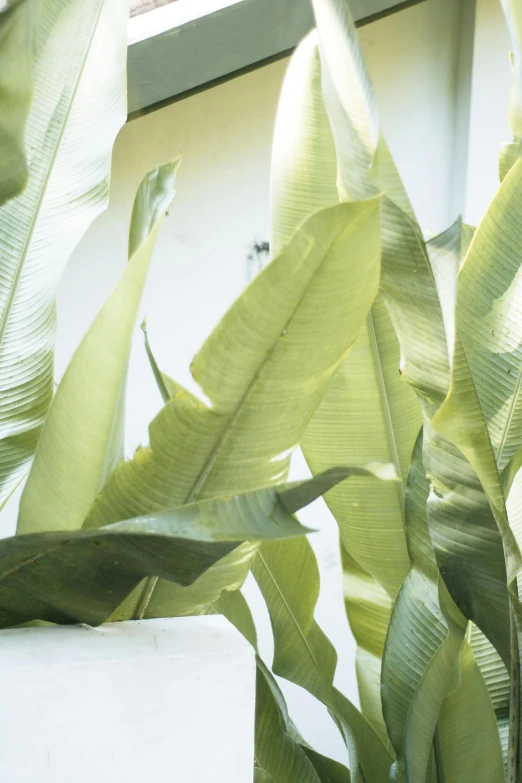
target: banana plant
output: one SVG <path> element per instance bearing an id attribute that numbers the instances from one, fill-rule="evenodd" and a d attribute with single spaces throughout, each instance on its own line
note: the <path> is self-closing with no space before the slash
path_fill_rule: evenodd
<path id="1" fill-rule="evenodd" d="M 364 476 L 333 489 L 325 498 L 340 527 L 347 614 L 358 644 L 357 671 L 363 715 L 374 733 L 371 738 L 358 732 L 359 718 L 348 722 L 353 742 L 349 750 L 352 780 L 413 782 L 522 781 L 520 750 L 520 604 L 516 585 L 520 574 L 520 432 L 521 378 L 519 326 L 522 301 L 519 291 L 522 172 L 519 159 L 520 113 L 520 15 L 515 4 L 504 3 L 513 37 L 514 84 L 508 113 L 514 140 L 501 159 L 501 186 L 476 231 L 458 222 L 428 242 L 422 233 L 381 131 L 371 85 L 365 69 L 348 3 L 343 0 L 313 0 L 317 27 L 299 47 L 288 70 L 276 127 L 272 175 L 273 243 L 276 248 L 302 223 L 327 203 L 345 203 L 382 194 L 382 269 L 379 295 L 353 349 L 334 376 L 300 443 L 313 475 L 338 462 L 355 464 L 381 458 L 393 464 L 400 481 L 369 487 Z M 317 585 L 317 566 L 299 550 L 300 541 L 264 543 L 252 568 L 270 611 L 275 638 L 274 673 L 302 685 L 324 701 L 323 694 L 307 683 L 299 637 L 290 643 L 290 618 L 283 619 L 285 607 L 301 620 L 300 639 L 322 639 L 307 645 L 314 667 L 332 673 L 332 649 L 312 617 L 318 589 L 309 596 L 301 585 Z M 376 770 L 376 735 L 384 745 L 389 761 L 386 771 Z M 270 555 L 270 580 L 265 576 L 260 558 Z M 282 772 L 274 771 L 272 780 L 285 780 Z"/>
<path id="2" fill-rule="evenodd" d="M 128 267 L 77 350 L 53 400 L 50 390 L 52 294 L 58 268 L 106 199 L 109 144 L 118 124 L 123 43 L 112 35 L 111 16 L 122 12 L 118 3 L 42 0 L 31 77 L 34 87 L 24 142 L 29 174 L 24 188 L 23 91 L 10 142 L 18 160 L 15 185 L 7 184 L 0 219 L 7 296 L 0 326 L 0 378 L 7 378 L 1 484 L 5 499 L 39 444 L 21 502 L 17 535 L 0 543 L 0 626 L 31 622 L 84 622 L 222 612 L 257 649 L 255 622 L 240 588 L 251 571 L 266 602 L 275 638 L 271 665 L 258 656 L 255 777 L 256 783 L 452 783 L 522 783 L 522 725 L 521 708 L 522 608 L 517 589 L 522 567 L 522 443 L 521 264 L 522 164 L 520 160 L 520 15 L 516 3 L 503 2 L 512 32 L 514 81 L 508 120 L 514 139 L 500 157 L 501 186 L 476 231 L 457 220 L 437 238 L 425 239 L 386 143 L 347 0 L 313 0 L 317 27 L 295 51 L 281 96 L 272 158 L 272 260 L 231 307 L 195 357 L 191 370 L 208 404 L 159 369 L 147 340 L 146 349 L 165 404 L 150 426 L 150 443 L 123 459 L 123 416 L 128 355 L 154 241 L 173 195 L 177 161 L 148 174 L 138 192 L 131 220 Z M 338 653 L 315 619 L 320 574 L 307 532 L 293 514 L 322 494 L 339 526 L 347 617 L 356 639 L 361 711 L 335 687 Z M 301 737 L 284 700 L 277 677 L 305 689 L 326 708 L 346 747 L 345 764 L 325 757 Z M 301 444 L 313 478 L 296 484 L 285 483 L 292 453 Z M 104 123 L 104 151 L 76 144 L 78 128 L 97 134 Z M 74 30 L 67 63 L 58 56 L 55 41 Z M 0 22 L 17 18 L 30 0 L 18 0 Z M 108 93 L 96 91 L 96 117 L 90 90 L 101 73 Z M 13 383 L 10 347 L 17 344 L 17 375 Z M 53 229 L 58 216 L 67 228 L 58 239 Z M 59 59 L 60 84 L 47 78 Z"/>
<path id="3" fill-rule="evenodd" d="M 364 466 L 338 466 L 297 485 L 284 485 L 292 451 L 296 448 L 328 385 L 351 348 L 377 294 L 380 274 L 380 196 L 327 207 L 314 214 L 290 236 L 270 266 L 256 279 L 224 317 L 193 362 L 193 375 L 210 401 L 208 406 L 155 368 L 166 403 L 150 427 L 150 445 L 139 449 L 132 460 L 123 460 L 123 417 L 127 364 L 134 327 L 153 247 L 163 216 L 172 199 L 178 161 L 148 173 L 138 190 L 129 228 L 129 265 L 76 351 L 52 401 L 47 400 L 30 446 L 36 453 L 22 497 L 16 535 L 0 544 L 0 624 L 4 627 L 23 622 L 102 622 L 108 618 L 162 616 L 210 610 L 230 591 L 241 586 L 264 541 L 299 536 L 306 558 L 310 549 L 294 513 L 345 478 L 364 475 L 395 481 L 394 467 L 374 461 Z M 45 35 L 36 41 L 34 97 L 29 110 L 28 129 L 41 99 L 43 74 L 58 61 L 64 72 L 64 115 L 56 109 L 51 119 L 59 130 L 33 123 L 55 155 L 27 144 L 36 167 L 49 164 L 34 186 L 31 171 L 24 194 L 6 204 L 5 209 L 21 209 L 19 200 L 39 193 L 36 213 L 26 210 L 28 243 L 35 231 L 51 231 L 44 208 L 51 182 L 55 214 L 75 228 L 104 204 L 107 172 L 103 146 L 97 165 L 77 165 L 82 179 L 72 207 L 59 201 L 69 168 L 76 159 L 75 123 L 89 129 L 89 103 L 81 103 L 84 75 L 91 90 L 101 69 L 109 92 L 122 60 L 115 56 L 113 70 L 100 57 L 113 52 L 101 45 L 117 6 L 101 3 L 81 16 L 74 2 L 46 2 L 40 18 Z M 334 691 L 327 699 L 352 747 L 348 717 L 358 712 Z M 79 40 L 70 52 L 71 63 L 62 63 L 56 49 L 56 38 L 74 32 Z M 22 255 L 18 278 L 31 282 L 36 274 Z M 23 462 L 9 465 L 9 481 L 13 483 Z M 309 750 L 314 765 L 329 764 Z M 362 715 L 360 732 L 373 734 Z M 111 121 L 99 116 L 110 131 Z M 94 192 L 81 190 L 89 183 Z"/>

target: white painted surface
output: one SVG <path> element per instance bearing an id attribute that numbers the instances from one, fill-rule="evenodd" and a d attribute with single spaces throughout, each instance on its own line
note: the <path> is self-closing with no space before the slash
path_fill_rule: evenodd
<path id="1" fill-rule="evenodd" d="M 255 660 L 252 648 L 222 617 L 199 617 L 111 624 L 94 629 L 83 626 L 0 631 L 0 737 L 0 778 L 6 783 L 136 783 L 170 780 L 180 783 L 252 783 L 254 728 Z"/>

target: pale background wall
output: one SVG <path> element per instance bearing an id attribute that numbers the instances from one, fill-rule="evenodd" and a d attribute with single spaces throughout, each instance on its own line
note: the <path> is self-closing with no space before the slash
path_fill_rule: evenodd
<path id="1" fill-rule="evenodd" d="M 123 269 L 126 261 L 126 238 L 133 195 L 146 171 L 181 154 L 184 158 L 178 181 L 178 196 L 161 231 L 141 311 L 147 315 L 151 341 L 161 367 L 185 385 L 195 388 L 188 369 L 191 359 L 214 324 L 243 288 L 250 272 L 247 257 L 255 240 L 269 240 L 268 194 L 271 139 L 278 97 L 288 60 L 282 60 L 128 123 L 119 135 L 114 153 L 111 205 L 88 232 L 72 258 L 58 291 L 59 326 L 56 355 L 56 374 L 59 379 L 78 342 Z M 475 60 L 471 69 L 472 0 L 431 0 L 361 29 L 361 39 L 381 110 L 382 124 L 424 230 L 442 231 L 461 211 L 469 222 L 477 221 L 495 189 L 497 148 L 507 137 L 504 118 L 509 79 L 508 42 L 498 0 L 478 0 Z M 147 438 L 147 424 L 161 405 L 143 350 L 141 337 L 137 332 L 130 370 L 128 414 L 128 453 Z M 290 687 L 291 704 L 302 730 L 324 751 L 343 759 L 343 749 L 327 725 L 328 718 L 311 707 L 308 698 Z M 342 603 L 335 579 L 322 586 L 319 620 L 343 654 L 345 663 L 353 660 L 353 644 L 342 622 Z M 323 571 L 337 568 L 334 525 L 320 502 L 306 512 L 305 522 L 324 530 L 312 538 Z M 344 665 L 338 684 L 356 699 L 353 666 Z M 9 533 L 17 510 L 12 502 L 4 535 Z M 471 94 L 471 125 L 467 109 Z M 298 461 L 296 473 L 305 470 Z M 268 620 L 259 609 L 262 624 Z"/>

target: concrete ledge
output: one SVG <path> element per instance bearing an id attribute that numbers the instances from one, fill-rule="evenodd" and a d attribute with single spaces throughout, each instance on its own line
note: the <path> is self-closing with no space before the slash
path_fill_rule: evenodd
<path id="1" fill-rule="evenodd" d="M 128 74 L 128 92 L 129 114 L 141 111 L 238 73 L 291 51 L 315 24 L 310 0 L 178 0 L 131 18 L 129 29 Z M 355 19 L 359 24 L 379 17 L 424 0 L 349 0 Z"/>
<path id="2" fill-rule="evenodd" d="M 170 780 L 180 783 L 251 783 L 253 774 L 255 682 L 255 660 L 252 648 L 223 617 L 215 616 L 107 624 L 97 629 L 84 626 L 19 629 L 0 631 L 0 779 L 8 783 L 134 783 Z"/>

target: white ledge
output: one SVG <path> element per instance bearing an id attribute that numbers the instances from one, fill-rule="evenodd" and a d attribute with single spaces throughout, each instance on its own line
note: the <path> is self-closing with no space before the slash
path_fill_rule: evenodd
<path id="1" fill-rule="evenodd" d="M 16 629 L 0 632 L 0 733 L 3 742 L 0 757 L 0 780 L 12 783 L 104 783 L 172 780 L 178 783 L 252 783 L 254 747 L 255 661 L 253 649 L 223 617 L 215 616 L 107 624 L 96 630 L 86 626 Z"/>

